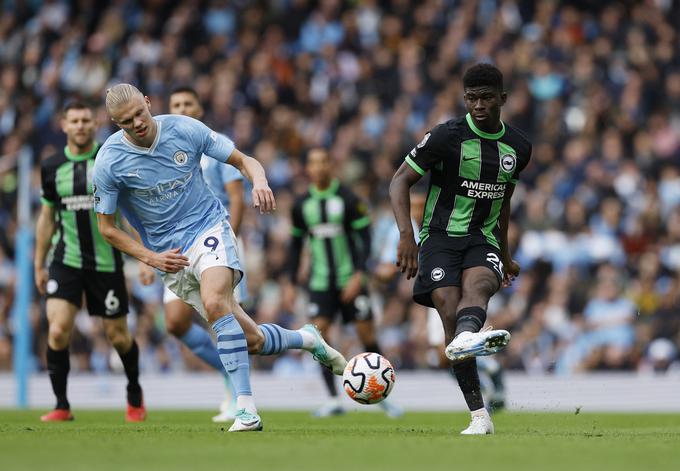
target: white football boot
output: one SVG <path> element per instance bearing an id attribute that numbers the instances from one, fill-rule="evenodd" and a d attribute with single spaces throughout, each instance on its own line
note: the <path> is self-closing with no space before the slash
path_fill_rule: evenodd
<path id="1" fill-rule="evenodd" d="M 253 413 L 247 412 L 244 408 L 237 411 L 235 420 L 231 427 L 229 428 L 229 432 L 237 432 L 258 431 L 262 431 L 263 427 L 262 422 L 259 415 Z"/>
<path id="2" fill-rule="evenodd" d="M 467 428 L 460 432 L 463 435 L 479 435 L 494 434 L 494 427 L 490 417 L 488 413 L 482 413 L 484 414 L 474 415 L 471 419 L 470 425 Z"/>
<path id="3" fill-rule="evenodd" d="M 310 333 L 315 336 L 315 345 L 309 350 L 312 354 L 314 359 L 330 370 L 336 375 L 341 376 L 343 375 L 344 369 L 348 362 L 341 353 L 331 347 L 326 343 L 318 329 L 312 324 L 306 324 L 301 329 Z"/>
<path id="4" fill-rule="evenodd" d="M 448 359 L 454 361 L 466 359 L 475 356 L 482 356 L 494 354 L 504 348 L 509 342 L 511 337 L 509 332 L 505 330 L 495 330 L 490 326 L 476 333 L 465 331 L 456 336 L 446 348 L 445 353 Z"/>

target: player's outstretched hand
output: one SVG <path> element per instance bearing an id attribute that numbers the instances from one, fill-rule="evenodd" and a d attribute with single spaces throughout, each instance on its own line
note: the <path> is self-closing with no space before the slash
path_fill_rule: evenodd
<path id="1" fill-rule="evenodd" d="M 155 273 L 154 269 L 150 266 L 140 261 L 139 266 L 139 280 L 141 284 L 146 286 L 150 285 L 154 282 L 155 278 Z"/>
<path id="2" fill-rule="evenodd" d="M 418 248 L 413 238 L 408 238 L 400 237 L 400 238 L 397 248 L 397 261 L 396 263 L 402 273 L 406 273 L 407 279 L 415 278 L 418 268 Z"/>
<path id="3" fill-rule="evenodd" d="M 520 265 L 514 260 L 512 260 L 508 263 L 504 264 L 504 277 L 502 285 L 503 289 L 504 288 L 510 287 L 515 278 L 519 275 L 520 271 Z"/>
<path id="4" fill-rule="evenodd" d="M 265 182 L 253 182 L 252 198 L 254 207 L 259 208 L 261 214 L 268 213 L 276 210 L 276 202 L 273 193 L 265 179 Z"/>
<path id="5" fill-rule="evenodd" d="M 180 271 L 185 267 L 189 266 L 189 259 L 181 253 L 179 248 L 177 248 L 158 253 L 156 253 L 149 263 L 152 266 L 166 273 L 176 273 Z"/>

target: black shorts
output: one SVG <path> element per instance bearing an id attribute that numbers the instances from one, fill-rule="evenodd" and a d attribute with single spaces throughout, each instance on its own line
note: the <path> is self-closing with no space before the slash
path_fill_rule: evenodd
<path id="1" fill-rule="evenodd" d="M 335 289 L 324 291 L 309 291 L 309 317 L 323 317 L 328 319 L 333 322 L 337 313 L 341 313 L 343 323 L 347 324 L 355 321 L 372 320 L 373 318 L 372 311 L 370 307 L 370 300 L 366 289 L 363 287 L 358 296 L 350 303 L 342 303 L 340 300 L 340 291 Z"/>
<path id="2" fill-rule="evenodd" d="M 418 272 L 414 282 L 413 300 L 419 304 L 431 307 L 435 307 L 431 298 L 431 293 L 435 288 L 450 286 L 461 287 L 463 270 L 474 267 L 481 266 L 487 267 L 496 275 L 500 288 L 503 278 L 503 268 L 500 258 L 500 251 L 481 236 L 451 237 L 440 234 L 431 234 L 419 248 Z"/>
<path id="3" fill-rule="evenodd" d="M 83 292 L 85 293 L 87 308 L 90 315 L 113 319 L 124 316 L 128 313 L 128 296 L 123 272 L 99 272 L 91 270 L 83 270 L 69 267 L 57 262 L 50 264 L 49 271 L 49 279 L 47 283 L 47 297 L 63 299 L 80 308 L 82 304 Z"/>

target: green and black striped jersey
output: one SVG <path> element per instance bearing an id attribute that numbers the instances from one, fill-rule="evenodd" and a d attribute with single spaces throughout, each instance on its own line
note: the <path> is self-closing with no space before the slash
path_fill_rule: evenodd
<path id="1" fill-rule="evenodd" d="M 407 155 L 406 162 L 417 172 L 422 175 L 430 170 L 431 176 L 420 236 L 421 243 L 432 233 L 446 234 L 451 237 L 462 237 L 470 235 L 483 235 L 491 245 L 499 248 L 498 221 L 507 185 L 516 183 L 519 175 L 529 162 L 532 146 L 526 137 L 510 125 L 503 123 L 500 131 L 493 134 L 484 132 L 477 128 L 469 114 L 464 117 L 439 124 L 426 134 L 422 141 Z"/>
<path id="2" fill-rule="evenodd" d="M 94 201 L 92 185 L 92 173 L 99 145 L 95 144 L 93 150 L 83 155 L 73 155 L 66 146 L 63 152 L 50 157 L 41 163 L 41 202 L 54 208 L 57 221 L 57 229 L 52 240 L 52 260 L 73 268 L 106 272 L 122 271 L 122 257 L 120 252 L 109 245 L 103 238 L 98 229 L 97 220 L 94 210 Z"/>
<path id="3" fill-rule="evenodd" d="M 292 212 L 292 226 L 293 246 L 291 254 L 292 261 L 289 265 L 292 279 L 297 273 L 301 244 L 304 237 L 309 236 L 311 252 L 311 269 L 309 288 L 314 291 L 323 291 L 331 289 L 342 289 L 355 271 L 364 271 L 370 249 L 370 221 L 365 204 L 347 188 L 340 184 L 338 180 L 333 180 L 328 188 L 321 191 L 310 185 L 309 191 L 295 202 Z"/>

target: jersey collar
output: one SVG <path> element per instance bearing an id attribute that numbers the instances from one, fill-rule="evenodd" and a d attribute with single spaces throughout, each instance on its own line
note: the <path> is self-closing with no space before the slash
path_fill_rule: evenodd
<path id="1" fill-rule="evenodd" d="M 324 190 L 317 189 L 314 185 L 310 185 L 309 190 L 312 196 L 319 198 L 325 198 L 331 196 L 336 193 L 339 186 L 339 179 L 333 179 L 330 184 L 329 187 Z"/>
<path id="2" fill-rule="evenodd" d="M 99 147 L 99 143 L 94 142 L 92 149 L 88 152 L 81 154 L 74 154 L 69 150 L 68 146 L 64 146 L 64 153 L 68 160 L 74 161 L 79 162 L 77 161 L 82 161 L 90 159 L 96 154 Z"/>
<path id="3" fill-rule="evenodd" d="M 125 136 L 125 132 L 122 133 L 121 140 L 124 144 L 130 147 L 136 151 L 142 153 L 150 154 L 154 152 L 157 146 L 160 139 L 162 124 L 162 122 L 154 118 L 157 125 L 157 132 L 154 140 L 152 144 L 149 148 L 139 146 L 129 141 Z"/>
<path id="4" fill-rule="evenodd" d="M 481 130 L 475 125 L 473 120 L 469 112 L 466 116 L 466 120 L 469 126 L 474 133 L 483 138 L 495 140 L 500 139 L 504 135 L 505 131 L 505 125 L 501 119 L 501 130 L 496 133 L 488 133 Z"/>

